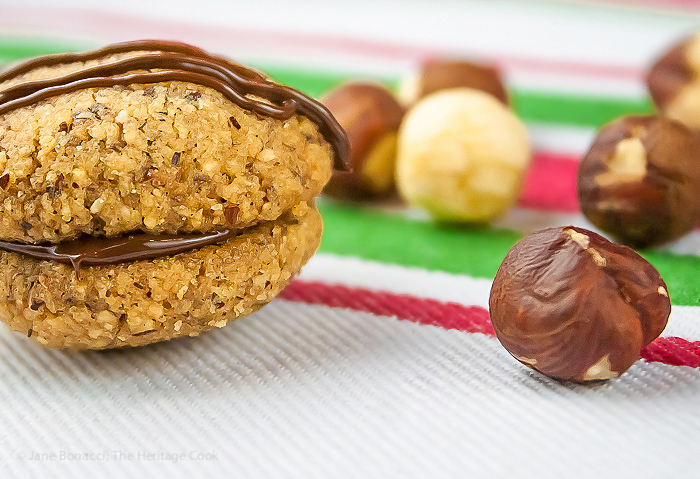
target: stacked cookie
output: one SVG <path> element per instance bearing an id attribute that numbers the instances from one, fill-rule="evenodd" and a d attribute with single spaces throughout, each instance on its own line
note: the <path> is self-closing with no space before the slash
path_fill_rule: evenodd
<path id="1" fill-rule="evenodd" d="M 257 72 L 183 44 L 145 41 L 114 45 L 94 52 L 43 57 L 26 63 L 0 75 L 0 318 L 13 329 L 51 347 L 83 349 L 141 345 L 199 332 L 253 312 L 271 300 L 313 255 L 320 241 L 321 220 L 313 201 L 330 177 L 333 167 L 343 168 L 348 148 L 346 135 L 324 107 L 294 89 L 273 83 Z"/>

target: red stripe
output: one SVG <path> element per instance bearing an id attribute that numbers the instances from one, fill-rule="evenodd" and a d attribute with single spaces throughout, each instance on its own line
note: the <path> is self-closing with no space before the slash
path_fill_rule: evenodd
<path id="1" fill-rule="evenodd" d="M 480 333 L 495 336 L 488 312 L 485 308 L 478 306 L 466 306 L 455 303 L 447 303 L 431 299 L 419 298 L 411 296 L 323 283 L 295 280 L 282 291 L 279 297 L 287 300 L 312 304 L 343 308 L 385 316 L 393 316 L 403 320 L 473 333 Z"/>
<path id="2" fill-rule="evenodd" d="M 28 6 L 4 5 L 0 19 L 0 27 L 8 31 L 34 29 L 45 35 L 51 32 L 64 36 L 67 30 L 71 35 L 84 34 L 92 35 L 99 39 L 112 36 L 113 41 L 137 38 L 157 38 L 187 41 L 209 49 L 219 49 L 224 48 L 239 52 L 242 47 L 279 49 L 293 47 L 308 52 L 341 53 L 388 61 L 417 62 L 427 58 L 445 55 L 441 50 L 410 45 L 357 39 L 353 38 L 251 29 L 240 27 L 224 27 L 163 20 L 94 9 L 43 6 L 39 8 Z M 480 60 L 491 63 L 504 70 L 515 69 L 609 78 L 639 82 L 643 80 L 645 73 L 644 69 L 637 67 L 628 67 L 611 64 L 595 64 L 526 57 L 512 57 L 500 55 L 497 59 L 475 52 L 462 52 Z"/>
<path id="3" fill-rule="evenodd" d="M 405 295 L 317 282 L 294 280 L 278 297 L 290 301 L 341 308 L 384 316 L 389 316 L 422 324 L 474 333 L 480 333 L 495 337 L 488 310 L 479 306 L 466 306 L 459 304 Z M 700 368 L 700 341 L 691 342 L 677 337 L 663 337 L 657 339 L 642 350 L 641 357 L 648 362 L 658 362 L 670 365 Z"/>
<path id="4" fill-rule="evenodd" d="M 576 181 L 579 158 L 575 156 L 542 152 L 535 152 L 525 179 L 519 202 L 519 206 L 535 209 L 579 213 Z"/>
<path id="5" fill-rule="evenodd" d="M 577 193 L 577 171 L 580 160 L 579 156 L 556 153 L 540 152 L 534 152 L 530 166 L 526 174 L 518 205 L 521 207 L 544 211 L 568 213 L 580 213 L 579 203 Z"/>
<path id="6" fill-rule="evenodd" d="M 657 339 L 641 351 L 641 357 L 649 362 L 660 362 L 665 364 L 700 368 L 700 341 L 691 342 L 681 338 L 675 337 L 663 337 Z"/>
<path id="7" fill-rule="evenodd" d="M 671 8 L 680 8 L 678 7 L 686 8 L 693 13 L 697 13 L 698 5 L 698 0 L 611 0 L 607 0 L 603 5 L 609 6 L 610 3 L 614 3 L 636 7 L 648 7 L 650 6 L 667 10 Z M 588 3 L 600 4 L 600 1 L 592 1 Z"/>

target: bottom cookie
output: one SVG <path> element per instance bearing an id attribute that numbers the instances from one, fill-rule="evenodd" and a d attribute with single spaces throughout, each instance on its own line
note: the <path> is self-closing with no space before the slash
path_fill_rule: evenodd
<path id="1" fill-rule="evenodd" d="M 54 262 L 37 260 L 15 253 L 0 251 L 0 319 L 13 330 L 26 335 L 41 344 L 55 348 L 100 349 L 144 345 L 183 336 L 194 336 L 213 327 L 223 327 L 227 322 L 252 313 L 271 301 L 311 257 L 319 246 L 322 227 L 321 217 L 315 206 L 302 203 L 282 218 L 247 229 L 239 236 L 223 244 L 209 246 L 168 257 L 107 266 L 82 267 L 78 278 L 71 266 Z"/>

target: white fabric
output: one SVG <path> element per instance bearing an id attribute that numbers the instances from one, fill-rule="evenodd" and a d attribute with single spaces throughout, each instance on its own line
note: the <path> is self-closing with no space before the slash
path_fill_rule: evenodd
<path id="1" fill-rule="evenodd" d="M 532 478 L 637 477 L 675 477 L 700 465 L 696 440 L 700 426 L 700 370 L 640 361 L 620 379 L 601 386 L 577 386 L 551 381 L 517 363 L 493 338 L 346 310 L 277 300 L 253 315 L 201 336 L 132 350 L 82 353 L 60 352 L 37 347 L 27 339 L 0 329 L 0 470 L 8 477 L 119 477 L 152 475 L 156 477 L 278 477 L 309 478 L 348 477 L 499 477 L 506 474 Z M 472 290 L 484 295 L 482 280 L 325 255 L 316 255 L 299 279 L 406 293 L 424 287 L 423 297 L 459 301 Z M 691 340 L 700 338 L 697 308 L 675 308 L 671 319 L 673 333 Z"/>
<path id="2" fill-rule="evenodd" d="M 531 122 L 526 124 L 529 137 L 532 143 L 533 149 L 553 153 L 565 154 L 572 160 L 578 159 L 590 146 L 597 133 L 595 128 L 569 126 L 535 123 Z"/>
<path id="3" fill-rule="evenodd" d="M 7 477 L 260 477 L 320 478 L 339 477 L 529 477 L 536 478 L 631 477 L 640 478 L 677 477 L 700 466 L 696 441 L 700 419 L 697 397 L 700 392 L 700 370 L 640 362 L 620 379 L 598 387 L 564 385 L 544 378 L 513 361 L 493 338 L 321 306 L 302 305 L 279 300 L 247 318 L 196 339 L 189 338 L 142 349 L 84 354 L 46 351 L 17 336 L 1 333 L 0 394 L 0 459 Z M 32 460 L 32 454 L 55 455 L 56 459 Z M 181 453 L 186 457 L 174 463 L 172 457 Z"/>

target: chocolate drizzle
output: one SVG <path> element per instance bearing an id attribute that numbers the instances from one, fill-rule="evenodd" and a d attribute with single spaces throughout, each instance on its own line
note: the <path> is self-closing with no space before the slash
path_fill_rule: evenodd
<path id="1" fill-rule="evenodd" d="M 38 68 L 105 59 L 116 54 L 140 52 L 137 56 L 113 60 L 58 77 L 41 80 L 23 81 L 0 92 L 0 115 L 16 109 L 29 106 L 46 99 L 84 89 L 178 81 L 193 83 L 214 89 L 242 108 L 263 116 L 284 120 L 298 113 L 314 121 L 335 152 L 334 169 L 348 170 L 349 144 L 346 134 L 326 107 L 293 88 L 272 82 L 256 71 L 209 54 L 202 50 L 185 44 L 170 42 L 145 40 L 117 44 L 87 53 L 71 53 L 46 56 L 31 60 L 0 74 L 0 83 L 6 82 Z M 85 235 L 77 239 L 58 243 L 38 245 L 0 241 L 0 249 L 23 254 L 38 260 L 49 260 L 69 264 L 79 273 L 81 265 L 103 265 L 157 258 L 205 246 L 224 242 L 242 233 L 241 229 L 232 228 L 216 232 L 172 235 L 156 235 L 144 233 L 133 233 L 114 238 Z M 228 206 L 224 213 L 229 224 L 234 225 L 238 208 Z M 9 176 L 5 175 L 0 178 L 0 187 L 4 189 L 7 185 Z M 179 163 L 181 153 L 175 153 L 172 160 L 174 165 Z M 240 129 L 238 122 L 232 116 L 230 120 L 235 128 Z M 63 179 L 62 175 L 54 187 L 59 188 Z M 146 88 L 144 94 L 153 94 L 152 88 Z"/>
<path id="2" fill-rule="evenodd" d="M 335 169 L 348 170 L 349 143 L 345 132 L 328 110 L 318 102 L 290 87 L 278 84 L 268 80 L 256 71 L 209 54 L 202 50 L 182 43 L 148 40 L 115 44 L 88 53 L 71 53 L 46 56 L 31 60 L 0 74 L 0 83 L 10 80 L 37 68 L 101 59 L 117 54 L 133 52 L 150 52 L 86 68 L 60 77 L 34 81 L 25 81 L 0 92 L 0 114 L 33 104 L 48 98 L 84 89 L 136 84 L 149 84 L 172 81 L 180 81 L 198 84 L 217 90 L 229 100 L 241 107 L 260 115 L 280 119 L 287 119 L 297 113 L 306 116 L 317 124 L 322 134 L 335 150 Z"/>
<path id="3" fill-rule="evenodd" d="M 81 265 L 104 265 L 156 258 L 175 254 L 209 245 L 221 243 L 233 238 L 242 233 L 242 229 L 227 229 L 221 231 L 206 233 L 170 235 L 165 234 L 157 235 L 142 233 L 136 233 L 114 238 L 100 237 L 85 235 L 77 239 L 56 244 L 37 245 L 0 241 L 0 249 L 23 254 L 39 260 L 49 260 L 69 264 L 79 273 Z"/>

